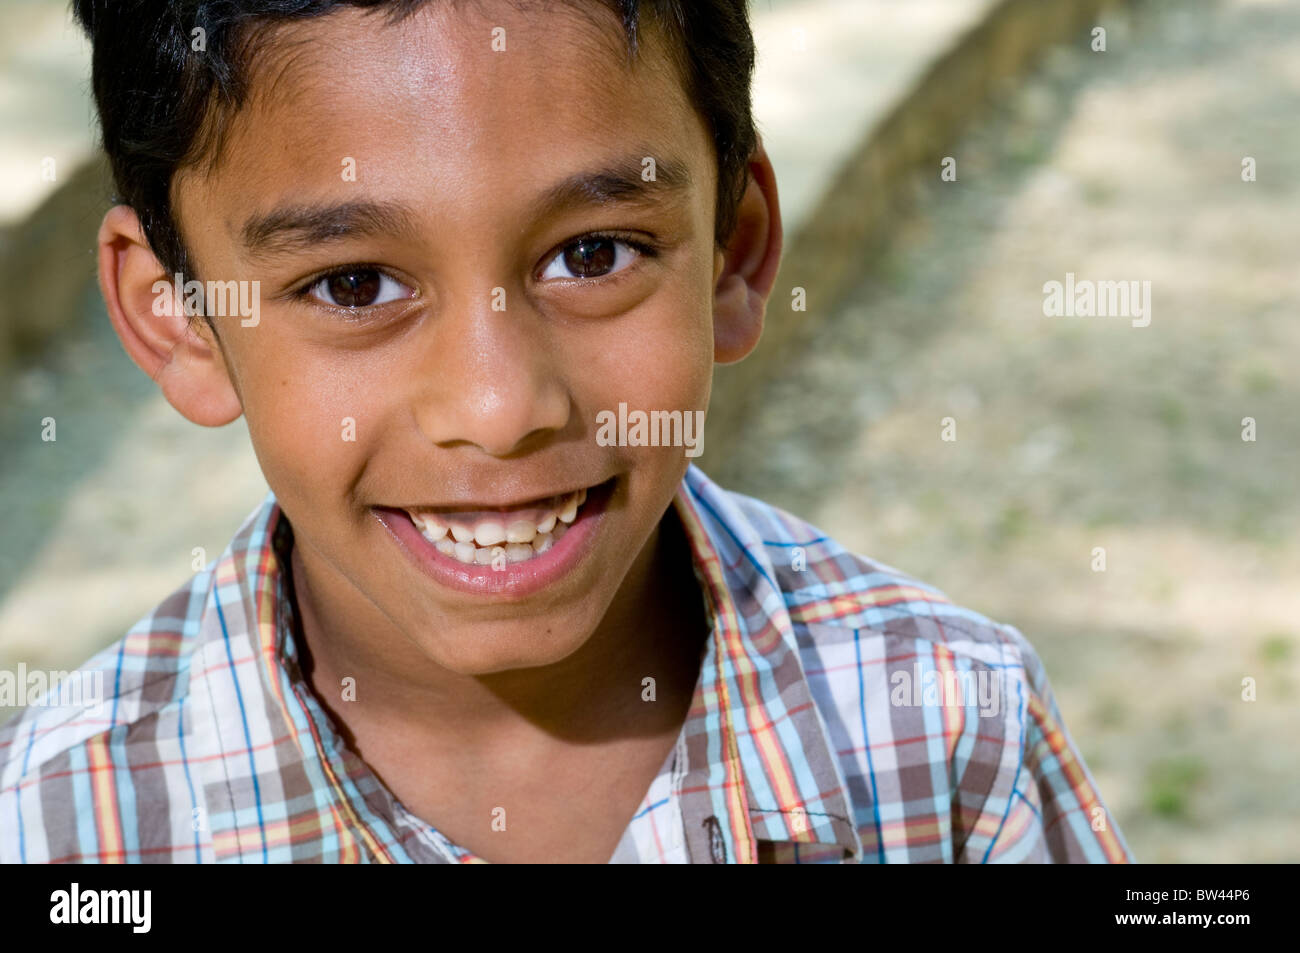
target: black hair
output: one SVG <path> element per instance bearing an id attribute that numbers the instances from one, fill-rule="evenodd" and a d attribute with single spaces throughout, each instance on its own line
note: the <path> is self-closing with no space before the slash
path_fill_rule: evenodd
<path id="1" fill-rule="evenodd" d="M 383 8 L 394 23 L 434 0 L 72 0 L 74 13 L 93 43 L 92 84 L 102 132 L 102 142 L 112 170 L 117 202 L 134 208 L 151 248 L 169 273 L 191 273 L 191 263 L 172 214 L 170 187 L 177 170 L 217 158 L 222 122 L 247 102 L 250 50 L 265 28 L 324 14 L 341 7 Z M 724 247 L 734 230 L 738 207 L 748 185 L 748 162 L 758 142 L 752 115 L 751 85 L 755 53 L 746 0 L 566 0 L 571 5 L 594 5 L 613 12 L 622 24 L 630 55 L 636 54 L 644 9 L 649 11 L 664 34 L 688 94 L 712 134 L 719 166 L 714 240 Z M 204 49 L 195 53 L 195 39 L 202 36 Z"/>

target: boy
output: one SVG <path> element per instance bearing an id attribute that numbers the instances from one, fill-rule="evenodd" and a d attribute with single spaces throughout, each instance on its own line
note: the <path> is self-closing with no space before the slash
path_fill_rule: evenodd
<path id="1" fill-rule="evenodd" d="M 271 492 L 219 560 L 88 665 L 111 686 L 103 713 L 30 710 L 0 732 L 0 861 L 744 862 L 1127 861 L 1129 852 L 1062 725 L 1038 658 L 1018 632 L 951 605 L 934 589 L 845 551 L 817 530 L 761 502 L 722 491 L 691 465 L 691 426 L 708 406 L 713 362 L 737 362 L 756 347 L 783 240 L 774 175 L 748 107 L 753 48 L 744 0 L 569 0 L 553 2 L 259 0 L 137 3 L 133 20 L 106 0 L 75 3 L 94 43 L 94 90 L 121 200 L 99 230 L 99 273 L 109 315 L 128 353 L 190 421 L 216 427 L 243 416 Z"/>

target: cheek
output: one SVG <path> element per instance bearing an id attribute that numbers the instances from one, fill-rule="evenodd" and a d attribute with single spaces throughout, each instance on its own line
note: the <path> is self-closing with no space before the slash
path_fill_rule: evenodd
<path id="1" fill-rule="evenodd" d="M 287 501 L 333 495 L 351 483 L 351 476 L 362 467 L 378 428 L 376 424 L 378 412 L 367 384 L 369 378 L 339 367 L 325 354 L 311 354 L 300 342 L 280 341 L 267 334 L 264 340 L 246 342 L 239 365 L 242 393 L 250 437 L 271 490 Z"/>
<path id="2" fill-rule="evenodd" d="M 600 395 L 601 405 L 597 410 L 616 410 L 618 402 L 626 402 L 630 409 L 657 410 L 704 410 L 707 406 L 713 371 L 712 299 L 707 273 L 697 276 L 658 296 L 656 300 L 612 325 L 591 367 L 600 367 L 600 372 L 585 374 Z"/>
<path id="3" fill-rule="evenodd" d="M 619 440 L 616 421 L 626 421 L 628 443 L 605 449 L 640 474 L 634 481 L 641 487 L 637 497 L 658 518 L 692 460 L 704 444 L 704 413 L 708 408 L 713 368 L 711 298 L 686 293 L 637 315 L 635 322 L 622 323 L 617 335 L 611 335 L 600 358 L 583 377 L 589 384 L 584 405 L 588 435 L 604 447 L 609 439 Z M 660 440 L 651 435 L 652 445 L 637 445 L 632 434 L 637 413 L 668 412 L 681 422 L 667 432 L 659 431 Z M 654 434 L 654 424 L 644 433 Z"/>

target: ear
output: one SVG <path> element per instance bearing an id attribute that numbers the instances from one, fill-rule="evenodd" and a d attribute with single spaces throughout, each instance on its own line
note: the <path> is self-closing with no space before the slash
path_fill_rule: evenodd
<path id="1" fill-rule="evenodd" d="M 740 361 L 754 349 L 761 335 L 767 301 L 774 285 L 783 246 L 783 231 L 774 169 L 760 141 L 748 165 L 750 180 L 739 208 L 736 228 L 725 249 L 716 254 L 714 308 L 715 362 L 725 364 Z"/>
<path id="2" fill-rule="evenodd" d="M 243 410 L 231 380 L 214 334 L 202 321 L 192 322 L 185 314 L 183 300 L 176 300 L 172 280 L 149 246 L 135 211 L 121 204 L 107 211 L 98 233 L 98 277 L 108 315 L 129 357 L 158 384 L 168 402 L 189 420 L 204 426 L 222 426 L 238 418 Z"/>

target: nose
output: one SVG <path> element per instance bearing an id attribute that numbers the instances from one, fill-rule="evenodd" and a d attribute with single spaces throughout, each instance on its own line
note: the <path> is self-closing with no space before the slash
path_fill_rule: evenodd
<path id="1" fill-rule="evenodd" d="M 505 457 L 524 452 L 567 426 L 572 410 L 572 402 L 555 346 L 540 315 L 527 302 L 522 290 L 496 288 L 482 289 L 449 302 L 427 326 L 430 339 L 421 371 L 425 386 L 415 411 L 418 425 L 429 440 L 442 447 L 473 446 L 494 457 Z"/>

